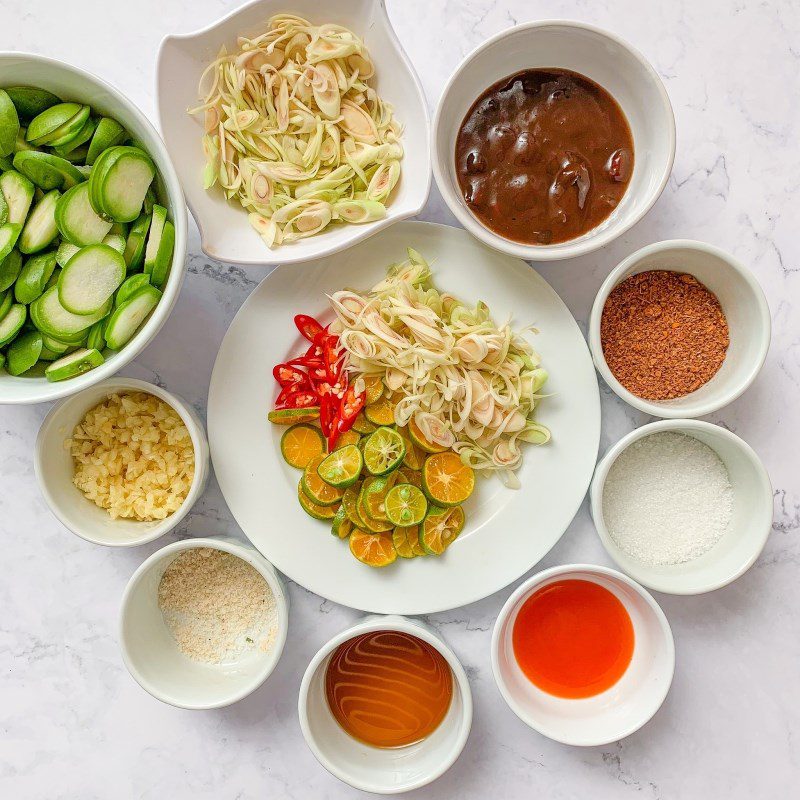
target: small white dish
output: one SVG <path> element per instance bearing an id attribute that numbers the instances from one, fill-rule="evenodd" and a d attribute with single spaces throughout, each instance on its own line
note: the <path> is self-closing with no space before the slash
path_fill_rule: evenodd
<path id="1" fill-rule="evenodd" d="M 155 698 L 174 706 L 192 710 L 224 707 L 240 700 L 254 691 L 269 677 L 280 659 L 285 644 L 288 628 L 288 598 L 281 578 L 268 561 L 252 547 L 227 536 L 180 540 L 158 550 L 142 563 L 132 576 L 123 594 L 120 615 L 120 644 L 124 663 L 134 679 Z M 182 654 L 166 625 L 158 605 L 158 588 L 164 572 L 177 555 L 185 550 L 204 547 L 225 551 L 244 560 L 260 573 L 269 586 L 275 598 L 277 609 L 277 632 L 271 647 L 265 652 L 256 650 L 245 655 L 238 662 L 217 665 L 197 662 Z"/>
<path id="2" fill-rule="evenodd" d="M 597 466 L 590 490 L 591 512 L 597 532 L 608 554 L 624 572 L 648 588 L 670 594 L 691 595 L 712 591 L 730 583 L 742 575 L 754 564 L 764 547 L 772 527 L 773 511 L 772 487 L 767 471 L 751 447 L 729 430 L 705 421 L 684 419 L 658 421 L 638 428 L 621 439 L 606 453 Z M 634 442 L 653 433 L 672 431 L 694 437 L 714 450 L 727 467 L 733 492 L 731 526 L 715 546 L 698 558 L 676 565 L 654 566 L 646 565 L 624 552 L 612 539 L 603 517 L 603 493 L 609 470 L 619 455 Z"/>
<path id="3" fill-rule="evenodd" d="M 79 376 L 60 382 L 50 382 L 44 377 L 13 377 L 0 369 L 0 403 L 27 404 L 51 401 L 74 394 L 111 376 L 135 358 L 154 338 L 164 324 L 177 300 L 185 273 L 188 219 L 182 190 L 164 143 L 150 122 L 134 104 L 116 89 L 91 73 L 57 60 L 34 54 L 8 52 L 0 54 L 0 86 L 26 85 L 44 88 L 67 100 L 73 100 L 90 104 L 94 112 L 112 117 L 121 123 L 144 147 L 154 160 L 161 178 L 161 191 L 175 228 L 175 242 L 172 267 L 160 301 L 147 320 L 121 350 L 108 356 L 103 364 Z"/>
<path id="4" fill-rule="evenodd" d="M 369 616 L 330 639 L 314 656 L 304 674 L 299 692 L 298 711 L 303 736 L 316 759 L 333 775 L 356 789 L 379 794 L 397 794 L 424 786 L 441 776 L 457 760 L 468 738 L 472 720 L 472 702 L 470 686 L 465 671 L 454 653 L 434 630 L 419 620 L 398 616 L 376 616 Z M 435 648 L 447 661 L 452 671 L 453 690 L 450 708 L 438 728 L 422 742 L 404 747 L 387 749 L 372 747 L 353 738 L 342 729 L 331 713 L 325 693 L 325 675 L 331 655 L 342 643 L 365 633 L 385 630 L 400 631 L 419 638 Z"/>
<path id="5" fill-rule="evenodd" d="M 588 24 L 565 20 L 545 20 L 518 25 L 496 34 L 466 56 L 445 86 L 433 120 L 432 159 L 434 177 L 444 200 L 463 226 L 481 241 L 502 252 L 531 261 L 552 261 L 585 255 L 607 244 L 637 223 L 656 202 L 667 182 L 675 155 L 675 121 L 669 98 L 658 75 L 642 54 L 617 36 Z M 597 227 L 575 239 L 551 245 L 529 245 L 507 239 L 486 228 L 469 210 L 460 191 L 455 170 L 455 144 L 460 126 L 467 112 L 483 91 L 496 82 L 519 71 L 537 67 L 554 67 L 568 69 L 584 75 L 602 86 L 616 99 L 628 119 L 634 142 L 634 170 L 626 193 L 614 212 Z"/>
<path id="6" fill-rule="evenodd" d="M 156 101 L 159 124 L 183 186 L 190 209 L 200 230 L 202 250 L 211 257 L 228 263 L 274 265 L 302 262 L 331 255 L 363 240 L 398 221 L 418 214 L 424 206 L 430 190 L 430 131 L 428 107 L 417 74 L 398 41 L 387 15 L 384 0 L 293 0 L 289 7 L 281 0 L 254 0 L 205 28 L 192 33 L 168 36 L 162 41 L 157 58 Z M 315 24 L 336 23 L 348 27 L 363 39 L 375 64 L 374 85 L 379 95 L 393 105 L 396 118 L 404 128 L 401 140 L 404 150 L 400 181 L 391 196 L 385 219 L 370 224 L 334 226 L 317 235 L 269 250 L 251 226 L 246 211 L 233 202 L 227 202 L 221 192 L 204 190 L 202 176 L 205 163 L 201 140 L 203 131 L 200 119 L 190 116 L 186 109 L 198 105 L 198 80 L 209 62 L 215 58 L 222 45 L 234 50 L 238 36 L 262 33 L 270 16 L 289 11 Z"/>
<path id="7" fill-rule="evenodd" d="M 126 377 L 117 377 L 100 382 L 56 404 L 45 417 L 37 436 L 34 459 L 34 468 L 40 489 L 49 508 L 61 523 L 75 534 L 89 542 L 115 547 L 131 547 L 152 541 L 175 528 L 188 513 L 205 488 L 210 470 L 208 444 L 202 421 L 192 407 L 172 393 L 150 383 Z M 88 411 L 114 392 L 145 392 L 156 396 L 175 409 L 188 429 L 194 446 L 195 470 L 193 481 L 188 494 L 180 508 L 164 520 L 149 522 L 111 518 L 107 511 L 88 499 L 73 483 L 74 466 L 71 454 L 64 444 Z"/>
<path id="8" fill-rule="evenodd" d="M 612 270 L 597 293 L 590 316 L 588 338 L 595 366 L 610 388 L 629 405 L 652 416 L 664 418 L 689 418 L 703 416 L 719 410 L 740 396 L 754 381 L 766 359 L 771 337 L 771 317 L 764 293 L 754 276 L 743 264 L 719 248 L 702 242 L 687 240 L 668 240 L 649 245 L 632 254 Z M 706 286 L 718 299 L 728 322 L 730 342 L 724 362 L 717 373 L 701 388 L 683 397 L 664 401 L 652 401 L 637 397 L 620 384 L 607 365 L 603 352 L 600 333 L 603 308 L 612 290 L 628 277 L 648 270 L 665 270 L 691 274 Z"/>
<path id="9" fill-rule="evenodd" d="M 602 566 L 576 564 L 553 567 L 536 574 L 522 584 L 509 598 L 500 612 L 493 631 L 491 651 L 493 673 L 501 695 L 517 716 L 534 730 L 558 742 L 579 746 L 601 746 L 617 741 L 633 733 L 649 721 L 662 705 L 672 682 L 675 660 L 674 642 L 668 620 L 655 600 L 638 584 L 616 571 Z M 633 624 L 635 641 L 632 659 L 626 671 L 616 684 L 601 694 L 583 699 L 561 698 L 539 689 L 524 675 L 515 658 L 512 639 L 513 627 L 520 608 L 533 593 L 552 582 L 570 579 L 585 580 L 598 584 L 614 594 L 625 607 Z"/>
<path id="10" fill-rule="evenodd" d="M 472 603 L 501 589 L 533 567 L 563 535 L 585 497 L 596 462 L 600 430 L 600 412 L 597 379 L 586 343 L 571 313 L 546 281 L 525 263 L 486 248 L 460 228 L 406 220 L 346 252 L 315 262 L 276 269 L 252 292 L 232 322 L 217 355 L 208 396 L 208 430 L 216 477 L 230 510 L 246 535 L 283 574 L 315 593 L 341 604 L 373 613 L 427 614 Z M 385 569 L 366 569 L 338 538 L 324 534 L 325 524 L 309 517 L 296 502 L 299 473 L 280 456 L 281 426 L 264 424 L 266 413 L 273 406 L 278 386 L 252 364 L 275 365 L 293 357 L 303 346 L 292 320 L 299 310 L 329 322 L 333 315 L 325 297 L 343 287 L 370 287 L 385 276 L 387 265 L 405 259 L 408 245 L 416 249 L 433 265 L 433 279 L 439 290 L 452 292 L 468 305 L 483 299 L 497 321 L 513 318 L 514 326 L 535 324 L 539 332 L 530 340 L 550 373 L 546 388 L 548 396 L 537 409 L 537 419 L 553 431 L 553 440 L 543 447 L 526 447 L 518 475 L 523 488 L 510 490 L 495 476 L 482 477 L 465 505 L 466 527 L 441 558 L 400 559 Z"/>

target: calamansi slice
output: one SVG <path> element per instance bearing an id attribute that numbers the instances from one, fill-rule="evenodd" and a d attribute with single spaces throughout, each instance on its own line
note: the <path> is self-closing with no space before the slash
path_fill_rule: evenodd
<path id="1" fill-rule="evenodd" d="M 332 486 L 322 479 L 318 472 L 318 468 L 326 456 L 320 455 L 311 460 L 307 465 L 303 473 L 302 482 L 303 489 L 308 498 L 320 505 L 332 505 L 340 501 L 344 493 L 344 489 Z"/>
<path id="2" fill-rule="evenodd" d="M 366 435 L 375 431 L 377 426 L 367 419 L 363 410 L 356 416 L 352 429 L 353 430 L 362 435 Z"/>
<path id="3" fill-rule="evenodd" d="M 362 454 L 357 445 L 351 444 L 340 449 L 336 449 L 322 460 L 317 469 L 319 475 L 328 485 L 339 488 L 345 488 L 352 485 L 358 480 L 363 464 Z"/>
<path id="4" fill-rule="evenodd" d="M 303 488 L 302 478 L 298 485 L 298 499 L 303 510 L 315 519 L 325 521 L 331 520 L 335 517 L 338 510 L 336 505 L 321 505 L 316 503 L 311 499 L 307 495 Z"/>
<path id="5" fill-rule="evenodd" d="M 381 476 L 390 472 L 399 466 L 405 455 L 405 446 L 402 439 L 396 430 L 386 427 L 380 427 L 370 435 L 364 447 L 364 463 L 367 469 L 372 475 Z"/>
<path id="6" fill-rule="evenodd" d="M 412 558 L 426 554 L 420 542 L 419 538 L 420 526 L 418 525 L 403 527 L 395 527 L 392 533 L 392 540 L 398 555 L 403 558 Z"/>
<path id="7" fill-rule="evenodd" d="M 397 483 L 409 483 L 418 488 L 422 489 L 422 474 L 420 470 L 415 470 L 402 466 L 397 471 Z"/>
<path id="8" fill-rule="evenodd" d="M 384 384 L 382 378 L 378 375 L 363 375 L 365 386 L 365 404 L 369 405 L 378 401 L 384 395 Z"/>
<path id="9" fill-rule="evenodd" d="M 372 423 L 379 426 L 387 426 L 394 423 L 394 413 L 395 403 L 384 396 L 372 404 L 365 406 L 364 411 L 367 420 Z"/>
<path id="10" fill-rule="evenodd" d="M 357 483 L 347 488 L 342 498 L 341 504 L 348 518 L 354 525 L 359 526 L 362 524 L 357 509 L 358 500 L 361 486 Z"/>
<path id="11" fill-rule="evenodd" d="M 446 451 L 447 448 L 430 441 L 426 438 L 413 418 L 411 418 L 406 428 L 408 434 L 415 445 L 428 453 L 438 453 Z"/>
<path id="12" fill-rule="evenodd" d="M 340 506 L 333 519 L 332 523 L 331 534 L 341 539 L 344 539 L 348 537 L 354 528 L 354 524 L 347 516 L 343 506 Z"/>
<path id="13" fill-rule="evenodd" d="M 350 445 L 357 445 L 361 438 L 360 434 L 353 430 L 349 430 L 339 434 L 334 449 L 338 450 Z"/>
<path id="14" fill-rule="evenodd" d="M 448 546 L 457 538 L 464 526 L 465 516 L 462 508 L 458 506 L 451 508 L 439 508 L 431 505 L 422 524 L 420 540 L 424 551 L 431 555 L 441 555 Z"/>
<path id="15" fill-rule="evenodd" d="M 307 466 L 310 461 L 324 452 L 325 442 L 319 429 L 307 424 L 297 424 L 286 430 L 281 439 L 281 451 L 285 460 L 289 465 L 302 470 Z"/>
<path id="16" fill-rule="evenodd" d="M 472 494 L 475 484 L 475 474 L 472 468 L 464 464 L 456 453 L 449 452 L 430 455 L 426 460 L 422 470 L 423 484 L 423 489 L 430 502 L 440 506 L 454 506 L 463 502 Z"/>
<path id="17" fill-rule="evenodd" d="M 385 512 L 390 522 L 397 526 L 406 526 L 417 525 L 424 519 L 428 506 L 425 496 L 419 488 L 407 483 L 402 483 L 397 485 L 388 492 L 385 501 Z"/>
<path id="18" fill-rule="evenodd" d="M 413 470 L 421 470 L 426 456 L 426 453 L 416 446 L 409 437 L 407 428 L 398 428 L 397 431 L 403 440 L 406 448 L 406 452 L 403 461 L 403 466 Z"/>
<path id="19" fill-rule="evenodd" d="M 356 528 L 350 535 L 349 544 L 351 552 L 359 561 L 373 567 L 384 567 L 394 562 L 398 558 L 391 536 L 384 533 L 368 533 Z"/>

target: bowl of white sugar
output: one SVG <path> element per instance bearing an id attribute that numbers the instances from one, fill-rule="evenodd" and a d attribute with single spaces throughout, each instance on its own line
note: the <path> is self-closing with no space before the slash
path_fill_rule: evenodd
<path id="1" fill-rule="evenodd" d="M 738 436 L 724 428 L 700 420 L 663 420 L 645 425 L 622 438 L 598 463 L 590 490 L 592 517 L 601 540 L 610 556 L 626 574 L 653 590 L 675 594 L 700 594 L 725 586 L 745 573 L 760 555 L 772 526 L 772 490 L 768 474 L 755 452 Z"/>
<path id="2" fill-rule="evenodd" d="M 134 572 L 123 595 L 120 622 L 120 640 L 124 663 L 137 682 L 154 697 L 172 705 L 189 709 L 208 709 L 230 705 L 251 693 L 269 677 L 281 657 L 288 627 L 288 600 L 281 578 L 269 562 L 253 548 L 226 536 L 178 541 L 155 552 Z"/>

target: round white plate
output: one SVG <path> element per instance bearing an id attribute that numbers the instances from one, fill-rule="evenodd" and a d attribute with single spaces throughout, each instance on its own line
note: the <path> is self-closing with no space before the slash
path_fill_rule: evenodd
<path id="1" fill-rule="evenodd" d="M 588 487 L 596 461 L 600 431 L 600 407 L 597 381 L 588 348 L 572 315 L 553 289 L 526 262 L 489 250 L 461 229 L 418 222 L 403 222 L 342 253 L 321 260 L 276 268 L 253 292 L 234 319 L 222 343 L 212 375 L 208 405 L 208 433 L 215 472 L 223 494 L 238 524 L 256 547 L 289 578 L 327 599 L 371 613 L 429 614 L 471 603 L 498 591 L 534 566 L 560 538 L 576 513 Z M 300 473 L 283 462 L 278 444 L 285 428 L 268 424 L 267 415 L 278 393 L 271 369 L 304 349 L 292 317 L 301 312 L 332 320 L 325 295 L 345 287 L 368 288 L 382 278 L 389 263 L 404 260 L 407 245 L 416 249 L 431 263 L 435 284 L 471 304 L 484 299 L 497 322 L 513 315 L 515 325 L 535 324 L 540 332 L 532 341 L 550 375 L 546 388 L 552 394 L 539 405 L 538 420 L 551 428 L 553 439 L 544 447 L 525 446 L 520 490 L 506 489 L 497 478 L 480 479 L 475 493 L 465 505 L 467 521 L 464 531 L 443 556 L 400 560 L 384 569 L 369 568 L 352 557 L 346 543 L 330 535 L 329 524 L 310 519 L 297 503 L 296 494 Z"/>

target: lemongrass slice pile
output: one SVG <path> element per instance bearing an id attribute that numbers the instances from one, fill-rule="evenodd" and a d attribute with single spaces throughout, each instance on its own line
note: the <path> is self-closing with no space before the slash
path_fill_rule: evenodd
<path id="1" fill-rule="evenodd" d="M 399 138 L 401 130 L 390 108 L 369 84 L 375 69 L 362 40 L 347 28 L 333 24 L 313 25 L 303 18 L 285 14 L 270 18 L 266 32 L 252 39 L 239 37 L 237 51 L 229 55 L 224 49 L 205 70 L 200 81 L 201 104 L 189 112 L 204 115 L 205 189 L 219 185 L 229 200 L 235 199 L 248 211 L 251 224 L 270 248 L 316 234 L 335 223 L 364 223 L 384 218 L 388 200 L 399 179 L 403 150 Z"/>
<path id="2" fill-rule="evenodd" d="M 426 439 L 458 452 L 463 462 L 477 470 L 497 471 L 508 486 L 520 487 L 514 471 L 522 464 L 521 443 L 543 444 L 550 440 L 550 431 L 535 420 L 535 409 L 548 376 L 531 344 L 523 336 L 534 328 L 513 331 L 509 321 L 499 326 L 491 318 L 489 308 L 480 301 L 473 309 L 433 287 L 430 268 L 420 254 L 409 248 L 407 261 L 390 267 L 386 278 L 365 293 L 349 290 L 336 291 L 329 299 L 337 317 L 331 328 L 348 354 L 349 369 L 358 389 L 364 375 L 379 375 L 389 390 L 400 398 L 394 409 L 395 423 L 404 427 L 413 417 Z"/>

